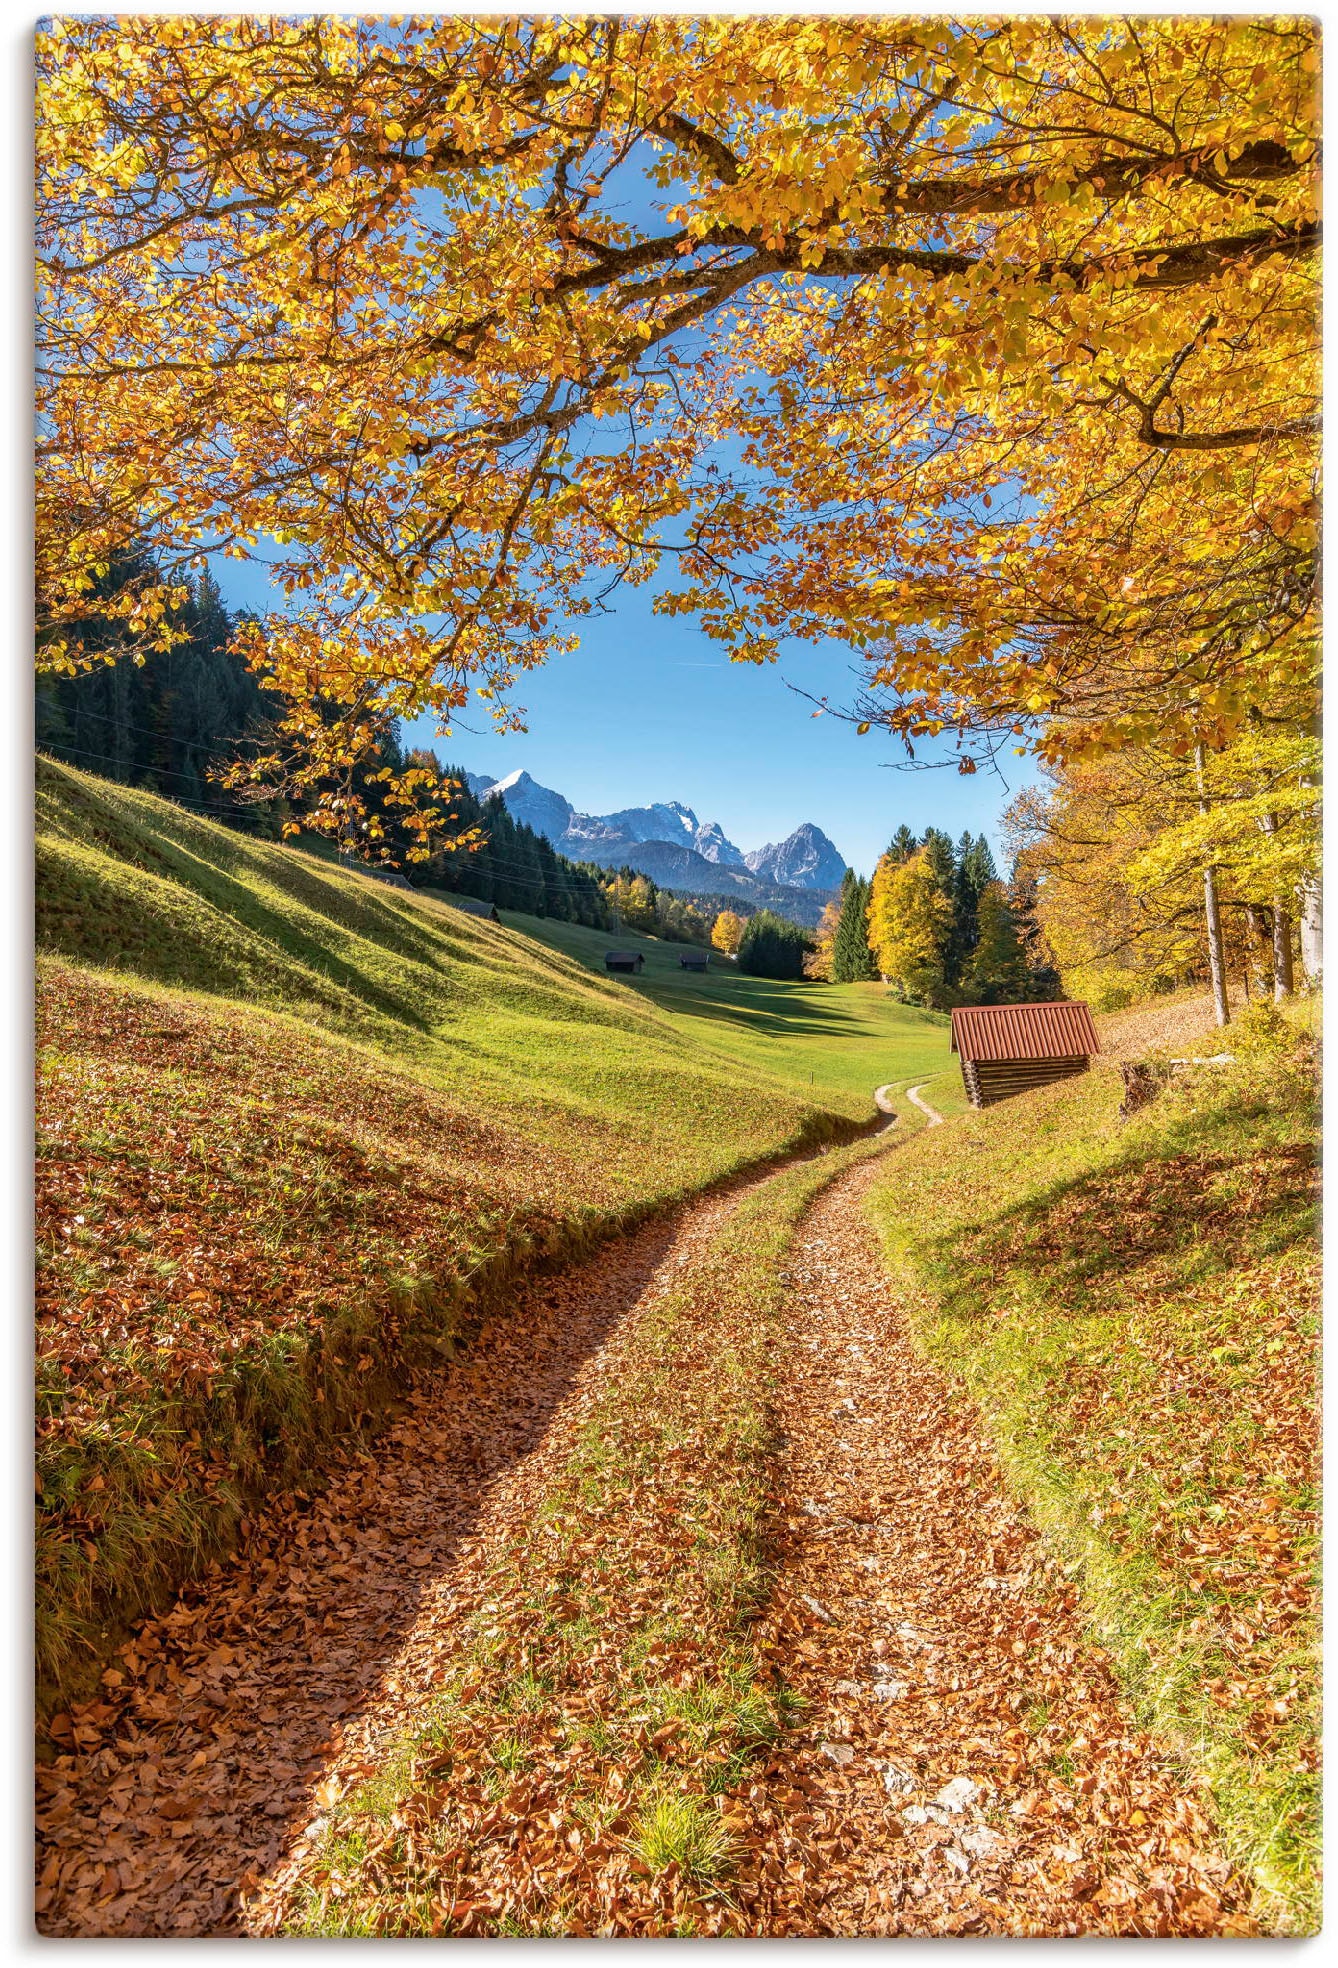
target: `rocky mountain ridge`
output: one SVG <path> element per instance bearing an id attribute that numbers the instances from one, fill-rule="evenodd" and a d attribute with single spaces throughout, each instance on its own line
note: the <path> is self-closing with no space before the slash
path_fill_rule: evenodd
<path id="1" fill-rule="evenodd" d="M 743 853 L 715 821 L 701 822 L 691 808 L 677 801 L 659 802 L 602 815 L 581 814 L 561 793 L 540 784 L 523 768 L 501 779 L 468 772 L 469 787 L 478 797 L 501 796 L 513 818 L 544 835 L 561 854 L 607 867 L 632 866 L 664 887 L 688 893 L 737 894 L 741 900 L 787 914 L 797 920 L 815 923 L 826 898 L 841 882 L 846 864 L 829 838 L 814 823 L 804 822 L 784 841 Z"/>

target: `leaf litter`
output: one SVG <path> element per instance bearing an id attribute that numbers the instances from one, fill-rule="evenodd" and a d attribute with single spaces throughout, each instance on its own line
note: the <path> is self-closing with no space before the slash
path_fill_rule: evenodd
<path id="1" fill-rule="evenodd" d="M 55 1718 L 40 1787 L 39 1924 L 51 1935 L 400 1934 L 1212 1934 L 1252 1932 L 1246 1891 L 1221 1857 L 1203 1797 L 1131 1722 L 1106 1658 L 1086 1633 L 1080 1604 L 1008 1495 L 970 1409 L 909 1345 L 861 1208 L 867 1179 L 855 1161 L 808 1214 L 779 1274 L 777 1233 L 729 1229 L 769 1194 L 797 1198 L 796 1170 L 736 1187 L 632 1236 L 486 1324 L 468 1358 L 417 1386 L 377 1454 L 351 1453 L 321 1497 L 294 1497 L 250 1524 L 243 1548 L 133 1635 L 91 1702 Z"/>

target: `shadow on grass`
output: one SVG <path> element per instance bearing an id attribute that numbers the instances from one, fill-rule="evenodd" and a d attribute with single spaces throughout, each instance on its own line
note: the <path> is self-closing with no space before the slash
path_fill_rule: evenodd
<path id="1" fill-rule="evenodd" d="M 219 914 L 231 932 L 240 924 L 274 952 L 396 1022 L 425 1032 L 433 1021 L 404 994 L 390 989 L 339 946 L 339 933 L 424 967 L 424 986 L 438 995 L 443 987 L 443 944 L 417 928 L 387 897 L 352 895 L 272 845 L 259 846 L 167 809 L 154 815 L 152 828 L 135 824 L 133 796 L 121 787 L 94 787 L 41 759 L 38 783 L 50 794 L 41 817 L 51 832 L 95 846 Z M 184 976 L 182 955 L 158 912 L 127 892 L 120 899 L 120 933 L 132 933 L 135 906 L 142 918 L 134 968 L 163 982 L 185 981 L 204 989 L 209 957 Z M 98 962 L 104 953 L 84 946 L 63 919 L 51 945 L 76 958 Z M 256 882 L 289 897 L 296 913 L 290 915 L 263 899 Z M 300 918 L 324 919 L 335 934 L 322 940 Z M 76 920 L 95 919 L 91 911 L 74 911 Z"/>
<path id="2" fill-rule="evenodd" d="M 964 1228 L 929 1245 L 922 1262 L 933 1279 L 944 1313 L 968 1322 L 990 1314 L 1004 1274 L 1015 1273 L 1064 1313 L 1108 1314 L 1128 1299 L 1133 1276 L 1151 1266 L 1184 1285 L 1281 1253 L 1314 1230 L 1317 1205 L 1314 1150 L 1308 1142 L 1293 1140 L 1234 1151 L 1203 1147 L 1116 1165 L 1049 1188 L 984 1225 Z"/>

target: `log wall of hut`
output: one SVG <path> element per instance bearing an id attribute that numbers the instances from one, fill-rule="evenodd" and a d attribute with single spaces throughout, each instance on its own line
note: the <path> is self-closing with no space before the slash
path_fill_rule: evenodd
<path id="1" fill-rule="evenodd" d="M 985 1107 L 1024 1091 L 1086 1072 L 1090 1063 L 1085 1055 L 1045 1059 L 962 1060 L 963 1077 L 970 1102 L 977 1108 Z"/>

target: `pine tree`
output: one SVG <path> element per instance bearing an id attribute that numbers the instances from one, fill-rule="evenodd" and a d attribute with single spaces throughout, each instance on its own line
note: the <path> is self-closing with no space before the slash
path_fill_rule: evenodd
<path id="1" fill-rule="evenodd" d="M 269 715 L 271 705 L 254 675 L 229 648 L 236 626 L 212 577 L 204 572 L 190 585 L 186 602 L 172 620 L 183 636 L 170 649 L 152 651 L 137 665 L 125 649 L 121 624 L 91 612 L 80 632 L 87 649 L 103 652 L 111 659 L 76 676 L 41 676 L 36 695 L 36 744 L 83 770 L 139 786 L 247 830 L 272 831 L 270 806 L 246 804 L 217 782 L 213 772 L 235 758 Z M 97 590 L 105 599 L 157 578 L 151 557 L 137 550 L 112 564 Z"/>
<path id="2" fill-rule="evenodd" d="M 895 865 L 904 862 L 917 852 L 920 844 L 913 832 L 906 824 L 902 823 L 894 834 L 887 850 L 887 856 Z"/>
<path id="3" fill-rule="evenodd" d="M 980 896 L 988 883 L 999 879 L 992 854 L 985 836 L 973 837 L 968 830 L 963 832 L 956 850 L 956 868 L 953 885 L 954 923 L 947 956 L 946 973 L 950 984 L 958 984 L 969 970 L 978 938 L 977 914 Z"/>
<path id="4" fill-rule="evenodd" d="M 1037 916 L 1038 884 L 1035 874 L 1015 864 L 1008 888 L 1008 897 L 1026 959 L 1028 970 L 1027 998 L 1031 1001 L 1054 1001 L 1064 996 L 1063 980 Z"/>
<path id="5" fill-rule="evenodd" d="M 987 883 L 980 893 L 978 908 L 979 935 L 971 963 L 962 981 L 972 1003 L 998 1004 L 1027 1001 L 1030 977 L 1025 950 L 1004 885 L 996 879 Z"/>
<path id="6" fill-rule="evenodd" d="M 740 943 L 737 960 L 739 970 L 749 974 L 776 979 L 799 981 L 803 978 L 805 957 L 812 947 L 812 938 L 801 927 L 766 909 L 749 918 Z"/>
<path id="7" fill-rule="evenodd" d="M 832 946 L 832 979 L 839 983 L 875 980 L 878 974 L 868 940 L 868 912 L 871 889 L 870 882 L 848 869 L 841 885 L 840 916 Z"/>

